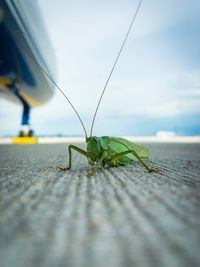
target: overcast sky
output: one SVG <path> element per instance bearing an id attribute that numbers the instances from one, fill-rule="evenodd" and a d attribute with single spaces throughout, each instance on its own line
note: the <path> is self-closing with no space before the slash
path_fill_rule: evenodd
<path id="1" fill-rule="evenodd" d="M 200 134 L 200 0 L 194 0 L 150 0 L 144 0 L 130 35 L 108 87 L 97 117 L 94 128 L 94 135 L 151 135 L 159 131 L 174 131 L 178 134 L 191 135 Z M 47 0 L 38 0 L 49 35 L 56 54 L 57 64 L 57 82 L 63 89 L 77 109 L 89 130 L 94 111 L 101 92 L 138 3 L 136 0 L 85 1 Z M 82 135 L 83 131 L 75 115 L 58 91 L 47 105 L 33 110 L 32 115 L 32 125 L 37 134 L 67 134 Z M 5 101 L 1 101 L 0 113 L 6 110 L 6 115 L 0 120 L 3 128 L 3 134 L 10 134 L 18 132 L 21 113 L 21 108 Z"/>

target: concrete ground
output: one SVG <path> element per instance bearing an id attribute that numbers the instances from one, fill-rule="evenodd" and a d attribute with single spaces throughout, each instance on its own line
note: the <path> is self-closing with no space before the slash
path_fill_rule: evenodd
<path id="1" fill-rule="evenodd" d="M 124 167 L 100 169 L 94 177 L 86 177 L 88 166 L 85 158 L 75 153 L 73 155 L 73 170 L 66 172 L 61 172 L 55 168 L 66 164 L 67 146 L 63 144 L 40 144 L 36 145 L 0 145 L 0 267 L 9 267 L 108 267 L 195 267 L 200 266 L 200 144 L 148 144 L 152 152 L 150 159 L 151 165 L 158 167 L 162 170 L 162 174 L 152 173 L 147 173 L 139 163 L 132 164 Z"/>

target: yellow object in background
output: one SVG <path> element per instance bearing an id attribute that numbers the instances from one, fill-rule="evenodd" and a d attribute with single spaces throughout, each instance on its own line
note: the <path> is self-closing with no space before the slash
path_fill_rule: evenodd
<path id="1" fill-rule="evenodd" d="M 2 87 L 3 88 L 8 86 L 12 84 L 12 81 L 8 79 L 1 76 L 0 77 L 0 89 Z"/>
<path id="2" fill-rule="evenodd" d="M 38 138 L 36 137 L 15 137 L 12 139 L 12 143 L 15 144 L 34 144 L 38 143 Z"/>

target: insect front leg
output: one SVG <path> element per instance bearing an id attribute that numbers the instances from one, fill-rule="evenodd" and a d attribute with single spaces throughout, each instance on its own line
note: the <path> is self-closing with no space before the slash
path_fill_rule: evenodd
<path id="1" fill-rule="evenodd" d="M 107 152 L 105 151 L 104 151 L 100 158 L 99 157 L 99 161 L 98 159 L 95 164 L 91 169 L 91 170 L 88 171 L 88 176 L 90 176 L 94 175 L 94 174 L 99 166 L 101 166 L 103 161 L 107 156 Z"/>
<path id="2" fill-rule="evenodd" d="M 112 156 L 109 160 L 110 161 L 115 160 L 128 154 L 131 154 L 136 157 L 145 168 L 150 172 L 157 172 L 160 170 L 153 168 L 152 168 L 146 164 L 143 160 L 138 154 L 138 153 L 133 150 L 126 150 L 128 151 L 124 151 L 116 154 Z"/>
<path id="3" fill-rule="evenodd" d="M 60 170 L 65 170 L 63 171 L 67 170 L 70 170 L 72 166 L 72 149 L 84 156 L 87 157 L 88 157 L 88 155 L 86 151 L 78 147 L 73 145 L 69 145 L 68 148 L 69 160 L 69 164 L 67 168 L 65 168 L 59 167 Z"/>

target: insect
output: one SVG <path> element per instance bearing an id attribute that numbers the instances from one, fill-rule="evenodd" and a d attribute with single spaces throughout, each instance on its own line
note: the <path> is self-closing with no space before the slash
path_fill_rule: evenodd
<path id="1" fill-rule="evenodd" d="M 140 162 L 148 172 L 156 172 L 157 170 L 147 165 L 144 159 L 149 157 L 149 151 L 146 147 L 139 145 L 135 144 L 123 138 L 104 136 L 98 137 L 93 135 L 92 133 L 95 120 L 100 104 L 109 81 L 116 65 L 129 34 L 138 12 L 141 4 L 142 0 L 140 0 L 132 20 L 122 44 L 120 48 L 117 56 L 107 80 L 104 87 L 97 105 L 93 119 L 90 132 L 90 136 L 88 137 L 86 129 L 80 116 L 75 108 L 69 99 L 62 90 L 46 71 L 35 59 L 32 55 L 30 55 L 33 60 L 44 73 L 52 82 L 63 95 L 71 106 L 78 118 L 83 128 L 85 134 L 86 142 L 87 146 L 85 150 L 72 144 L 68 145 L 69 163 L 67 168 L 59 167 L 59 169 L 64 171 L 72 169 L 72 152 L 73 150 L 79 153 L 87 158 L 88 162 L 91 166 L 90 170 L 88 172 L 88 176 L 94 175 L 99 167 L 104 167 L 105 165 L 112 166 L 126 165 L 136 160 Z"/>
<path id="2" fill-rule="evenodd" d="M 72 150 L 74 150 L 87 158 L 89 164 L 93 166 L 88 172 L 88 176 L 94 175 L 99 167 L 107 165 L 115 167 L 115 166 L 124 165 L 128 164 L 135 160 L 139 160 L 142 165 L 148 170 L 146 171 L 153 172 L 157 170 L 147 165 L 143 159 L 149 157 L 149 151 L 146 147 L 139 145 L 133 143 L 123 138 L 115 137 L 103 136 L 101 137 L 91 136 L 86 138 L 87 147 L 86 151 L 78 147 L 71 144 L 68 148 L 69 156 L 69 166 L 66 168 L 59 168 L 62 170 L 70 170 L 72 166 Z"/>

